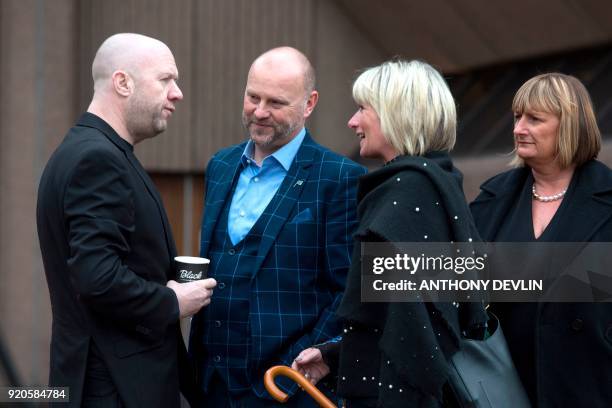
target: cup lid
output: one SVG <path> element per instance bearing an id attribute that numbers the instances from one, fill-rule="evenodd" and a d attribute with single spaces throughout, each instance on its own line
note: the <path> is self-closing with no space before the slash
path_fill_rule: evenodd
<path id="1" fill-rule="evenodd" d="M 199 257 L 185 256 L 176 256 L 174 259 L 175 261 L 180 262 L 191 264 L 206 264 L 210 263 L 210 260 L 206 258 Z"/>

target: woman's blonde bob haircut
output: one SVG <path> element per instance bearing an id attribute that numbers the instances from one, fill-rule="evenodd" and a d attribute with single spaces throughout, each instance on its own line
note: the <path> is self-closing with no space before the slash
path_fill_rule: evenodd
<path id="1" fill-rule="evenodd" d="M 401 154 L 419 156 L 431 151 L 442 150 L 450 151 L 454 146 L 456 138 L 456 111 L 454 99 L 446 83 L 438 71 L 426 63 L 419 61 L 392 60 L 366 70 L 360 74 L 353 84 L 353 97 L 357 104 L 372 107 L 379 116 L 382 133 L 389 143 Z"/>
<path id="2" fill-rule="evenodd" d="M 573 165 L 578 167 L 590 160 L 596 158 L 601 148 L 601 134 L 597 124 L 593 106 L 588 92 L 582 83 L 575 77 L 559 73 L 547 73 L 533 77 L 523 84 L 514 97 L 512 104 L 512 110 L 515 116 L 520 115 L 527 111 L 544 112 L 556 115 L 559 119 L 559 125 L 557 141 L 557 161 L 562 170 Z M 524 162 L 516 153 L 511 164 L 517 167 L 524 166 Z"/>

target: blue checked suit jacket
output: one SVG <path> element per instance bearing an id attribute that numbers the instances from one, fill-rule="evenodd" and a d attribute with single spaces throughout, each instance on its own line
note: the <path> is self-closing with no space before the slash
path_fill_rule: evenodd
<path id="1" fill-rule="evenodd" d="M 249 366 L 253 368 L 249 375 L 255 393 L 261 396 L 265 394 L 262 380 L 265 370 L 273 365 L 282 364 L 289 365 L 301 350 L 338 335 L 341 329 L 334 315 L 343 293 L 353 245 L 352 235 L 356 226 L 356 191 L 359 177 L 367 172 L 365 168 L 317 144 L 307 133 L 294 161 L 276 194 L 263 213 L 271 215 L 265 227 L 252 276 L 249 298 L 250 340 Z M 213 235 L 226 201 L 232 199 L 231 193 L 233 182 L 241 170 L 240 159 L 247 142 L 221 150 L 213 157 L 207 166 L 205 208 L 201 231 L 200 256 L 207 257 Z M 202 312 L 193 318 L 190 352 L 195 357 L 196 366 L 202 367 L 206 354 L 201 341 L 203 333 Z M 290 393 L 296 387 L 282 387 Z"/>

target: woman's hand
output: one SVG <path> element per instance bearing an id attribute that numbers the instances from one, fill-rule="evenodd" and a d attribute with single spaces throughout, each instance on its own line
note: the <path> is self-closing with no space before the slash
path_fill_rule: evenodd
<path id="1" fill-rule="evenodd" d="M 323 359 L 321 352 L 318 348 L 311 347 L 302 351 L 295 359 L 291 366 L 292 369 L 296 370 L 302 374 L 314 385 L 329 373 L 330 369 Z"/>

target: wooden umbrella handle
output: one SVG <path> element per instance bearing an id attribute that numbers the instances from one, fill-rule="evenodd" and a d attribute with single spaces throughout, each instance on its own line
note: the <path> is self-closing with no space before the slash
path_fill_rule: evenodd
<path id="1" fill-rule="evenodd" d="M 279 365 L 271 367 L 267 370 L 264 376 L 264 385 L 273 398 L 282 403 L 284 403 L 288 400 L 289 396 L 278 388 L 275 383 L 275 377 L 281 375 L 289 378 L 299 384 L 322 408 L 338 408 L 325 395 L 312 384 L 300 373 L 287 366 Z"/>

